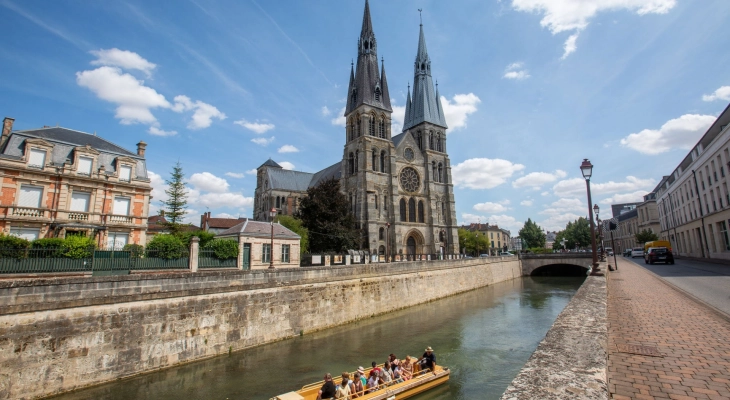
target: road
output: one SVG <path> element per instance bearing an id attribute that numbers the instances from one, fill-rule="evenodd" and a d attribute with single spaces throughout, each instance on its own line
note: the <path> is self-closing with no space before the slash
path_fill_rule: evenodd
<path id="1" fill-rule="evenodd" d="M 700 261 L 692 260 L 677 259 L 674 265 L 657 264 L 649 265 L 644 263 L 643 259 L 626 257 L 625 260 L 630 260 L 656 274 L 669 283 L 723 312 L 730 318 L 730 265 L 709 263 Z"/>

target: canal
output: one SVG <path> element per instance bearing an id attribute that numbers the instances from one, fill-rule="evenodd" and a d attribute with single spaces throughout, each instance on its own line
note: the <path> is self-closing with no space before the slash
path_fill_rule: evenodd
<path id="1" fill-rule="evenodd" d="M 268 399 L 275 395 L 298 389 L 305 384 L 320 380 L 325 372 L 336 374 L 346 371 L 353 371 L 360 365 L 367 367 L 371 361 L 383 362 L 391 352 L 402 358 L 407 355 L 419 357 L 427 346 L 434 347 L 439 364 L 450 367 L 452 372 L 448 383 L 418 396 L 413 400 L 498 399 L 544 337 L 556 318 L 583 282 L 584 277 L 525 277 L 339 327 L 247 350 L 55 397 L 62 400 L 120 399 L 190 400 L 197 399 Z"/>

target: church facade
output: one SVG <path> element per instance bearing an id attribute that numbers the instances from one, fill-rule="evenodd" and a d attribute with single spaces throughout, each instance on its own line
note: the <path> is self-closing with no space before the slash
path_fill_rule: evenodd
<path id="1" fill-rule="evenodd" d="M 447 127 L 437 87 L 433 82 L 424 33 L 421 25 L 414 67 L 413 91 L 409 86 L 403 130 L 393 137 L 391 130 L 392 110 L 384 65 L 378 61 L 376 36 L 373 30 L 368 1 L 366 0 L 362 25 L 357 51 L 357 63 L 351 67 L 345 114 L 346 124 L 342 160 L 314 174 L 286 170 L 270 159 L 258 168 L 253 217 L 258 220 L 267 220 L 270 208 L 276 208 L 279 214 L 294 214 L 307 189 L 327 179 L 339 179 L 342 191 L 348 198 L 358 226 L 364 233 L 363 248 L 382 255 L 409 254 L 459 253 L 454 197 L 450 163 L 447 151 L 446 131 Z"/>

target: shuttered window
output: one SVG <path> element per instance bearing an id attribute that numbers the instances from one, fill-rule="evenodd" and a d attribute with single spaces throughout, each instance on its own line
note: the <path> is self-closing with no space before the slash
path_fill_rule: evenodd
<path id="1" fill-rule="evenodd" d="M 130 181 L 131 179 L 131 171 L 132 171 L 131 167 L 127 166 L 121 166 L 119 172 L 119 180 L 122 181 Z"/>
<path id="2" fill-rule="evenodd" d="M 22 238 L 31 241 L 38 239 L 40 230 L 39 228 L 10 228 L 10 235 Z"/>
<path id="3" fill-rule="evenodd" d="M 93 160 L 92 158 L 84 157 L 79 157 L 78 167 L 77 169 L 77 173 L 86 175 L 90 175 L 91 173 L 92 166 Z"/>
<path id="4" fill-rule="evenodd" d="M 36 208 L 40 208 L 41 204 L 41 199 L 43 191 L 43 188 L 34 186 L 26 185 L 21 185 L 20 193 L 17 206 L 21 207 Z"/>
<path id="5" fill-rule="evenodd" d="M 88 209 L 90 201 L 90 193 L 82 192 L 73 192 L 72 195 L 70 209 L 72 211 L 84 212 L 88 212 Z"/>
<path id="6" fill-rule="evenodd" d="M 29 167 L 43 168 L 45 165 L 46 151 L 38 149 L 31 149 L 28 164 Z"/>
<path id="7" fill-rule="evenodd" d="M 129 212 L 130 198 L 122 197 L 117 197 L 114 199 L 113 212 L 111 212 L 115 215 L 128 215 Z"/>
<path id="8" fill-rule="evenodd" d="M 129 235 L 125 233 L 120 233 L 110 232 L 107 238 L 107 249 L 122 250 L 128 242 Z"/>

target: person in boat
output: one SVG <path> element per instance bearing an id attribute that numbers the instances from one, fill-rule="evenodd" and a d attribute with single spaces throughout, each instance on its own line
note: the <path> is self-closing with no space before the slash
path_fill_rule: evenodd
<path id="1" fill-rule="evenodd" d="M 367 382 L 366 389 L 366 393 L 371 393 L 377 390 L 377 389 L 379 385 L 379 374 L 375 373 L 377 374 L 371 374 L 370 377 Z"/>
<path id="2" fill-rule="evenodd" d="M 327 372 L 324 376 L 324 383 L 318 393 L 317 400 L 330 399 L 334 397 L 336 393 L 336 389 L 335 385 L 332 380 L 331 374 Z"/>
<path id="3" fill-rule="evenodd" d="M 350 400 L 351 390 L 350 391 L 349 379 L 345 377 L 343 377 L 340 385 L 338 385 L 334 397 L 337 399 L 346 400 Z"/>
<path id="4" fill-rule="evenodd" d="M 391 364 L 391 368 L 394 369 L 398 366 L 400 366 L 401 362 L 395 355 L 391 353 L 389 356 L 388 360 L 390 363 Z"/>
<path id="5" fill-rule="evenodd" d="M 390 363 L 386 361 L 381 372 L 385 374 L 385 376 L 383 380 L 387 383 L 391 382 L 393 379 L 393 374 Z"/>
<path id="6" fill-rule="evenodd" d="M 412 378 L 413 372 L 413 365 L 411 361 L 411 357 L 410 356 L 406 356 L 406 357 L 401 364 L 400 368 L 400 372 L 401 376 L 404 380 L 409 380 Z"/>
<path id="7" fill-rule="evenodd" d="M 364 395 L 364 386 L 359 369 L 354 374 L 353 384 L 351 387 L 351 392 L 352 398 L 357 398 L 363 395 Z"/>
<path id="8" fill-rule="evenodd" d="M 377 367 L 377 363 L 374 361 L 372 361 L 371 365 L 372 367 L 370 372 L 370 376 L 371 376 L 375 375 L 376 377 L 379 376 L 379 373 L 381 369 L 380 367 Z"/>
<path id="9" fill-rule="evenodd" d="M 419 365 L 420 363 L 421 370 L 429 369 L 431 371 L 436 374 L 435 370 L 436 364 L 436 357 L 433 350 L 430 346 L 426 348 L 424 353 L 422 357 L 418 359 Z"/>
<path id="10" fill-rule="evenodd" d="M 400 366 L 395 365 L 394 367 L 392 364 L 392 370 L 393 380 L 398 383 L 400 383 L 404 381 L 401 375 L 401 370 Z"/>
<path id="11" fill-rule="evenodd" d="M 343 382 L 347 381 L 350 388 L 350 392 L 353 393 L 354 391 L 354 384 L 353 380 L 350 379 L 350 374 L 347 372 L 343 372 L 341 376 Z"/>
<path id="12" fill-rule="evenodd" d="M 364 368 L 361 366 L 360 365 L 357 369 L 357 371 L 360 375 L 360 379 L 363 387 L 367 385 L 367 378 L 365 374 Z"/>

